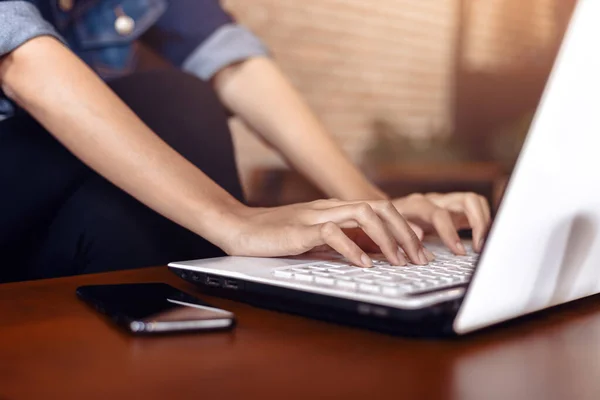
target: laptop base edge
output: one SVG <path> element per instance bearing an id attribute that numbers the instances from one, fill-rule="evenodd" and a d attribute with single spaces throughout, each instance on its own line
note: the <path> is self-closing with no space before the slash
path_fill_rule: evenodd
<path id="1" fill-rule="evenodd" d="M 323 321 L 366 329 L 388 334 L 416 338 L 445 338 L 457 336 L 451 327 L 463 298 L 441 303 L 421 309 L 407 310 L 367 303 L 359 301 L 306 292 L 239 279 L 230 279 L 208 273 L 191 271 L 174 267 L 168 267 L 172 272 L 184 280 L 193 284 L 206 294 L 238 301 L 261 308 L 299 315 Z"/>

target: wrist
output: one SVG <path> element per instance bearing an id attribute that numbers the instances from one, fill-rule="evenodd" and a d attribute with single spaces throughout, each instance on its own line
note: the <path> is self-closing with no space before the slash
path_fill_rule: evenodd
<path id="1" fill-rule="evenodd" d="M 216 240 L 212 242 L 229 255 L 233 255 L 237 254 L 239 250 L 240 240 L 249 230 L 249 220 L 252 215 L 260 209 L 254 207 L 250 207 L 238 201 L 234 204 L 227 204 L 218 214 L 210 229 L 218 231 Z"/>
<path id="2" fill-rule="evenodd" d="M 175 221 L 213 244 L 229 254 L 232 240 L 242 228 L 244 224 L 244 216 L 247 212 L 248 207 L 233 198 L 221 198 L 220 200 L 214 201 L 210 204 L 194 201 L 187 206 L 183 204 L 184 214 L 190 217 L 187 221 Z"/>

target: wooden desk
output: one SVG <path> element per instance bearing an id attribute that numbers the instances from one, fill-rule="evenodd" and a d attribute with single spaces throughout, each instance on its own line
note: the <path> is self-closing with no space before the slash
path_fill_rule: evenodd
<path id="1" fill-rule="evenodd" d="M 25 283 L 0 285 L 0 400 L 55 398 L 141 399 L 274 398 L 336 398 L 459 399 L 463 400 L 502 399 L 599 399 L 600 392 L 600 298 L 592 298 L 531 320 L 521 321 L 463 338 L 443 341 L 404 339 L 263 310 L 221 299 L 209 298 L 211 303 L 236 312 L 240 324 L 233 332 L 150 338 L 133 338 L 116 330 L 75 297 L 75 288 L 83 284 L 164 281 L 193 292 L 193 287 L 179 280 L 163 267 L 143 270 Z"/>

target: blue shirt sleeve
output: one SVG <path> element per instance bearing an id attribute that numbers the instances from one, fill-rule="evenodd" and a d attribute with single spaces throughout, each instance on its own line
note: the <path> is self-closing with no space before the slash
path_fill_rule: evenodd
<path id="1" fill-rule="evenodd" d="M 50 23 L 44 19 L 37 8 L 31 3 L 27 1 L 10 1 L 0 0 L 0 57 L 1 57 L 11 52 L 26 42 L 36 37 L 46 35 L 52 36 L 64 42 L 64 41 Z M 9 101 L 0 89 L 0 119 L 14 113 L 14 105 Z"/>
<path id="2" fill-rule="evenodd" d="M 209 79 L 219 70 L 233 63 L 255 56 L 263 56 L 268 54 L 267 49 L 258 38 L 245 28 L 237 24 L 231 16 L 223 10 L 218 0 L 170 0 L 166 11 L 152 29 L 144 36 L 144 41 L 156 51 L 175 65 L 205 80 Z"/>

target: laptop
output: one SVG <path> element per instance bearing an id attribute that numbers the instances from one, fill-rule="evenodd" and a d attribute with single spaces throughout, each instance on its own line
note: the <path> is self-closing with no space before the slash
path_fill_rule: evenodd
<path id="1" fill-rule="evenodd" d="M 209 293 L 236 299 L 260 306 L 315 318 L 403 335 L 420 336 L 461 335 L 547 308 L 599 293 L 600 287 L 600 105 L 600 0 L 580 0 L 573 15 L 534 119 L 481 254 L 469 252 L 467 256 L 455 256 L 438 243 L 426 244 L 437 258 L 428 265 L 391 266 L 381 258 L 369 269 L 359 268 L 332 254 L 279 258 L 224 257 L 171 263 L 168 267 L 182 278 L 200 286 Z"/>

